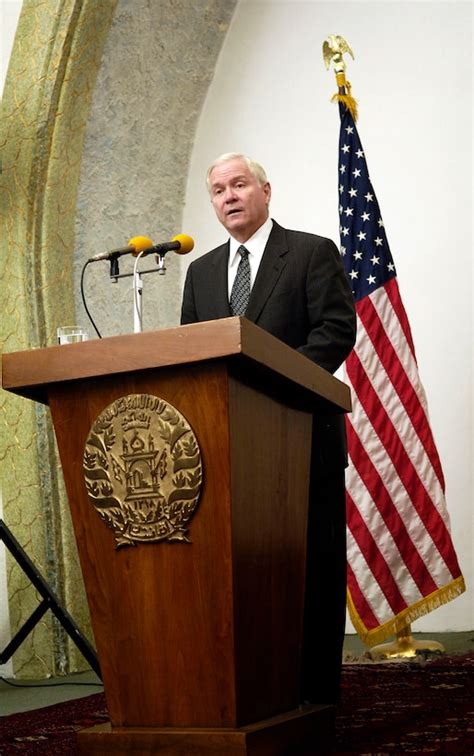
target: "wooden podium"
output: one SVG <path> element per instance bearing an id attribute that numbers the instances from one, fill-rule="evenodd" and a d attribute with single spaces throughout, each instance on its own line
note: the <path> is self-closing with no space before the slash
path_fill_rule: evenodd
<path id="1" fill-rule="evenodd" d="M 312 413 L 350 410 L 348 387 L 246 319 L 231 318 L 165 330 L 3 355 L 3 388 L 50 406 L 61 458 L 111 722 L 79 733 L 78 742 L 84 754 L 295 754 L 306 744 L 324 743 L 333 714 L 332 706 L 299 706 L 307 513 Z M 134 453 L 161 459 L 155 466 L 155 493 L 169 476 L 184 485 L 178 446 L 166 453 L 159 449 L 160 439 L 146 430 L 148 406 L 143 397 L 157 397 L 172 408 L 159 416 L 178 410 L 191 429 L 201 452 L 202 488 L 193 516 L 169 539 L 147 542 L 150 532 L 165 532 L 167 505 L 163 496 L 161 531 L 137 494 L 143 477 L 136 466 L 133 475 L 127 467 Z M 123 516 L 120 507 L 110 505 L 111 491 L 127 478 L 127 508 L 144 523 L 123 528 L 119 539 L 109 520 Z M 88 454 L 102 432 L 109 455 Z M 118 419 L 123 432 L 120 453 L 115 449 Z M 196 466 L 196 456 L 188 443 L 187 452 Z M 91 503 L 91 491 L 98 495 L 98 504 Z M 168 437 L 160 418 L 160 435 Z"/>

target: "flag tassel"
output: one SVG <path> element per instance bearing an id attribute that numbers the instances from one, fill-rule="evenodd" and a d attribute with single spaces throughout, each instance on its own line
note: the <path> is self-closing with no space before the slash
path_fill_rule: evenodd
<path id="1" fill-rule="evenodd" d="M 376 644 L 380 644 L 401 631 L 408 625 L 417 619 L 433 611 L 437 608 L 453 600 L 465 591 L 464 577 L 461 575 L 447 585 L 440 588 L 430 595 L 408 607 L 387 622 L 373 629 L 369 630 L 358 613 L 351 595 L 348 590 L 348 607 L 351 620 L 359 636 L 366 646 L 372 647 Z"/>
<path id="2" fill-rule="evenodd" d="M 335 93 L 331 99 L 331 102 L 338 102 L 344 104 L 351 114 L 355 122 L 357 122 L 358 114 L 358 106 L 356 101 L 351 92 L 351 84 L 347 80 L 344 72 L 336 73 L 336 79 L 338 86 L 338 93 Z"/>

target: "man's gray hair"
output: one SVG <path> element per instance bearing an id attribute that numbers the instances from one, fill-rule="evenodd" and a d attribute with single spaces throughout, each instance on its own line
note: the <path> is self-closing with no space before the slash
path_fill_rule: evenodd
<path id="1" fill-rule="evenodd" d="M 266 173 L 263 167 L 253 159 L 244 154 L 238 153 L 224 153 L 217 158 L 211 165 L 208 170 L 206 176 L 206 183 L 209 193 L 211 192 L 210 175 L 214 168 L 225 163 L 235 159 L 238 159 L 244 161 L 252 174 L 262 186 L 268 181 Z"/>

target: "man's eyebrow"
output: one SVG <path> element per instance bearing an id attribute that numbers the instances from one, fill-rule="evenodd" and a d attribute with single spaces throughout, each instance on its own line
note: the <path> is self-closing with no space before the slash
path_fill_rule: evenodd
<path id="1" fill-rule="evenodd" d="M 231 179 L 230 183 L 235 183 L 239 181 L 246 181 L 247 177 L 243 174 L 241 174 Z M 211 182 L 211 189 L 218 188 L 224 185 L 227 182 L 219 181 Z"/>

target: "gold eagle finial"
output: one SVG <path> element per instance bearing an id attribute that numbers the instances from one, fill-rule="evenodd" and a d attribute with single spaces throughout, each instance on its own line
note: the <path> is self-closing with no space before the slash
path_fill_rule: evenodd
<path id="1" fill-rule="evenodd" d="M 343 103 L 350 111 L 355 121 L 357 121 L 357 101 L 352 97 L 351 90 L 351 85 L 346 79 L 345 73 L 346 67 L 343 56 L 345 53 L 349 53 L 354 60 L 354 55 L 350 46 L 346 40 L 340 35 L 329 35 L 323 44 L 323 56 L 327 70 L 333 62 L 338 88 L 338 92 L 333 96 L 332 101 Z"/>
<path id="2" fill-rule="evenodd" d="M 354 55 L 351 48 L 346 40 L 341 35 L 329 35 L 323 44 L 323 58 L 328 70 L 332 61 L 333 63 L 336 74 L 345 72 L 346 66 L 343 57 L 344 53 L 349 53 L 354 60 Z"/>

